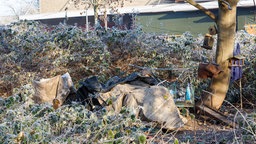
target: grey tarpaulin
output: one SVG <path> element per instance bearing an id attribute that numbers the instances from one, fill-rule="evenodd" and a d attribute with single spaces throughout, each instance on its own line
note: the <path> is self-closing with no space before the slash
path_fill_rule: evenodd
<path id="1" fill-rule="evenodd" d="M 94 105 L 98 105 L 99 106 L 98 100 L 94 97 L 92 96 L 88 96 L 90 95 L 101 92 L 102 93 L 106 92 L 110 90 L 114 87 L 119 84 L 130 83 L 134 84 L 135 83 L 138 85 L 156 85 L 158 82 L 155 78 L 151 77 L 146 77 L 141 75 L 140 73 L 135 72 L 125 77 L 121 77 L 115 76 L 111 78 L 104 84 L 99 82 L 98 78 L 95 76 L 88 77 L 85 81 L 81 83 L 81 85 L 77 91 L 76 94 L 76 99 L 84 104 L 89 104 L 89 109 L 92 110 L 92 108 Z"/>
<path id="2" fill-rule="evenodd" d="M 106 108 L 109 110 L 114 110 L 118 114 L 121 110 L 122 106 L 125 106 L 131 109 L 135 115 L 139 118 L 143 118 L 149 121 L 153 121 L 158 123 L 165 128 L 171 130 L 184 126 L 187 121 L 187 119 L 180 115 L 178 108 L 176 106 L 172 95 L 170 94 L 168 89 L 162 86 L 140 86 L 128 84 L 119 84 L 110 91 L 105 93 L 100 93 L 99 102 L 104 105 L 104 102 L 110 100 L 112 101 L 111 105 L 107 105 Z"/>
<path id="3" fill-rule="evenodd" d="M 122 107 L 125 106 L 132 110 L 135 115 L 139 118 L 142 118 L 146 120 L 153 121 L 163 125 L 164 128 L 169 129 L 173 129 L 178 128 L 182 126 L 187 122 L 186 118 L 181 116 L 178 109 L 175 104 L 173 98 L 168 89 L 162 86 L 154 86 L 159 82 L 152 77 L 146 77 L 142 76 L 138 73 L 132 73 L 126 77 L 122 78 L 116 76 L 107 81 L 105 84 L 99 82 L 96 76 L 90 77 L 83 82 L 81 87 L 77 90 L 77 96 L 82 101 L 90 105 L 91 110 L 96 105 L 104 107 L 108 110 L 113 110 L 117 113 L 119 113 Z"/>

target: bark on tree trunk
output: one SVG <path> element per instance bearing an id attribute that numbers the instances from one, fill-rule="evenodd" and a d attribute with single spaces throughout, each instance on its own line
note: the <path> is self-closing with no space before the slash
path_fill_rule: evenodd
<path id="1" fill-rule="evenodd" d="M 230 70 L 228 67 L 228 59 L 233 56 L 233 52 L 235 39 L 236 29 L 236 20 L 237 4 L 238 0 L 220 0 L 218 1 L 219 5 L 219 9 L 217 22 L 218 34 L 217 42 L 216 59 L 216 63 L 220 65 L 223 70 L 223 72 L 216 77 L 212 78 L 212 81 L 210 87 L 210 93 L 207 93 L 203 98 L 203 99 L 202 103 L 207 106 L 214 109 L 218 110 L 221 106 L 226 96 L 227 91 L 228 91 L 230 79 L 231 75 Z"/>
<path id="2" fill-rule="evenodd" d="M 108 20 L 107 22 L 107 10 L 105 6 L 104 17 L 104 28 L 107 32 L 108 25 L 107 27 Z"/>
<path id="3" fill-rule="evenodd" d="M 93 9 L 94 7 L 94 23 L 95 29 L 97 27 L 99 22 L 98 21 L 98 8 L 99 6 L 98 5 L 94 5 Z"/>

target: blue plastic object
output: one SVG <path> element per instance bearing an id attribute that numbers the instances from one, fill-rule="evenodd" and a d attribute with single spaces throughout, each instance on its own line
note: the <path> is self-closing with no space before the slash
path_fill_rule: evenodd
<path id="1" fill-rule="evenodd" d="M 186 88 L 185 97 L 185 101 L 188 102 L 192 102 L 191 99 L 191 94 L 190 85 L 189 82 Z"/>

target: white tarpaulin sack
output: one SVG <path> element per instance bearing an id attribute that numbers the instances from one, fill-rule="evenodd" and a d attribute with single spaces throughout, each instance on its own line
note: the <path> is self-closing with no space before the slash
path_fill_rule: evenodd
<path id="1" fill-rule="evenodd" d="M 34 94 L 33 98 L 36 103 L 53 102 L 54 102 L 54 99 L 58 104 L 58 106 L 62 105 L 65 100 L 69 94 L 73 86 L 73 83 L 69 74 L 70 73 L 67 73 L 63 75 L 54 76 L 56 77 L 46 79 L 42 79 L 38 81 L 33 81 L 33 86 L 35 90 L 35 94 Z"/>
<path id="2" fill-rule="evenodd" d="M 162 86 L 150 86 L 146 87 L 127 84 L 119 84 L 109 91 L 110 92 L 100 94 L 99 102 L 103 104 L 106 100 L 112 99 L 113 103 L 105 108 L 108 110 L 113 109 L 118 114 L 121 110 L 122 106 L 125 106 L 131 109 L 138 118 L 140 113 L 148 120 L 157 122 L 163 125 L 163 127 L 170 130 L 182 127 L 188 120 L 180 114 L 178 109 L 176 106 L 172 95 L 170 94 L 168 89 Z"/>

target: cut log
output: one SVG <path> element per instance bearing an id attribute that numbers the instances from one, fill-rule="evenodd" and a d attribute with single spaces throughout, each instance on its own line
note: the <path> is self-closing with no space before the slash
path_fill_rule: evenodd
<path id="1" fill-rule="evenodd" d="M 218 111 L 212 109 L 204 105 L 196 105 L 196 108 L 200 110 L 205 112 L 205 113 L 211 117 L 212 117 L 222 122 L 223 122 L 228 125 L 235 128 L 237 127 L 236 123 L 233 121 L 228 119 L 225 115 Z"/>

